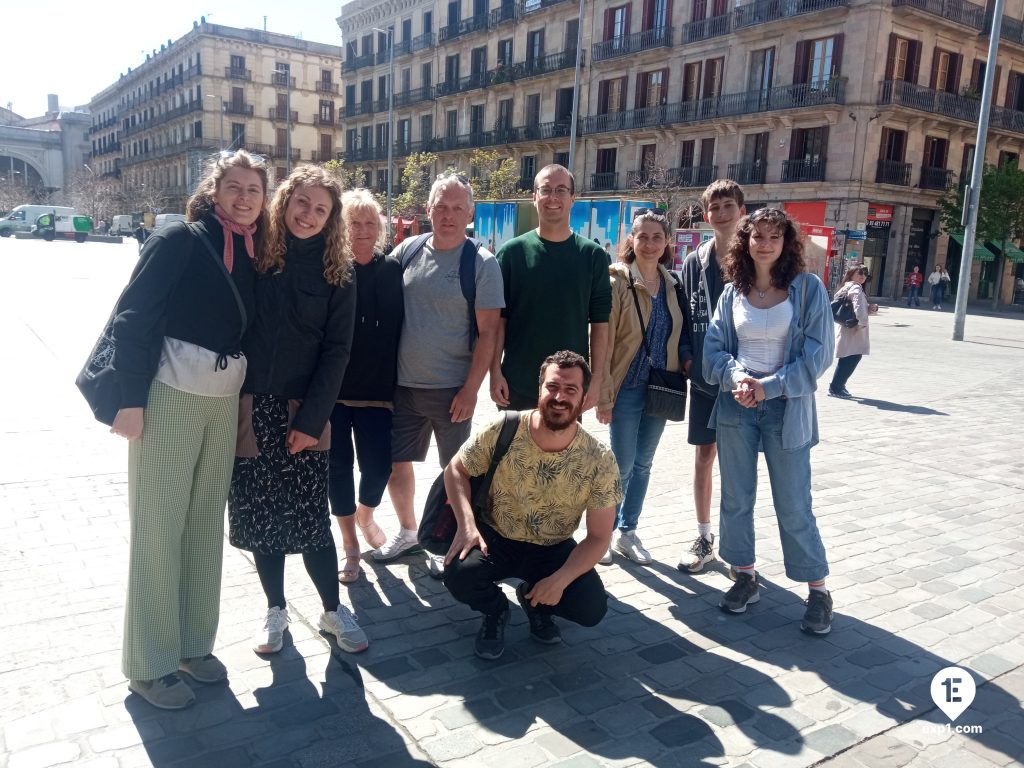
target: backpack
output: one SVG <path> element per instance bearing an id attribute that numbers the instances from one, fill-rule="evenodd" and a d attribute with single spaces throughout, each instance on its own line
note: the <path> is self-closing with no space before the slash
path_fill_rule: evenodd
<path id="1" fill-rule="evenodd" d="M 451 547 L 457 528 L 457 524 L 444 483 L 444 471 L 442 471 L 433 484 L 428 494 L 418 532 L 418 540 L 421 546 L 429 552 L 436 555 L 446 555 Z M 471 477 L 471 505 L 477 519 L 486 503 L 494 473 L 507 452 L 518 430 L 520 419 L 520 412 L 505 411 L 504 419 L 487 472 L 483 475 Z"/>
<path id="2" fill-rule="evenodd" d="M 483 242 L 472 238 L 466 238 L 460 258 L 459 274 L 461 290 L 468 306 L 469 336 L 469 350 L 473 350 L 478 333 L 475 310 L 476 282 L 476 257 Z M 427 233 L 416 236 L 403 252 L 401 262 L 403 272 L 423 248 L 427 240 L 431 237 L 433 233 Z"/>

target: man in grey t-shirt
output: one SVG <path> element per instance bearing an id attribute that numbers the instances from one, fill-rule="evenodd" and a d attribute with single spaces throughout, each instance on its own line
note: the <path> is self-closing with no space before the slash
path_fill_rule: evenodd
<path id="1" fill-rule="evenodd" d="M 398 378 L 394 401 L 392 437 L 392 475 L 387 488 L 401 528 L 388 543 L 372 553 L 375 560 L 386 563 L 418 547 L 416 518 L 414 510 L 415 480 L 411 462 L 425 460 L 432 432 L 437 440 L 441 466 L 445 467 L 469 436 L 478 392 L 494 354 L 500 311 L 504 306 L 504 292 L 500 270 L 493 254 L 481 247 L 476 255 L 475 315 L 479 334 L 472 348 L 467 302 L 461 288 L 459 269 L 467 225 L 473 220 L 474 203 L 471 189 L 463 176 L 445 173 L 436 180 L 427 199 L 433 234 L 406 266 L 403 277 L 404 319 L 398 354 Z M 411 240 L 398 245 L 393 254 L 401 262 Z M 432 575 L 441 575 L 436 563 L 431 564 Z"/>

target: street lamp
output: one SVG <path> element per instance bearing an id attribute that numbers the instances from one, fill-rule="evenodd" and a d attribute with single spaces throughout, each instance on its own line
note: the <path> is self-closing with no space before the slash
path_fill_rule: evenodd
<path id="1" fill-rule="evenodd" d="M 389 68 L 388 91 L 389 100 L 388 115 L 388 127 L 387 146 L 388 152 L 387 161 L 388 165 L 387 178 L 387 219 L 389 237 L 393 240 L 394 236 L 392 213 L 392 198 L 394 163 L 393 158 L 394 134 L 394 29 L 388 30 L 377 28 L 371 29 L 385 35 L 389 42 Z"/>
<path id="2" fill-rule="evenodd" d="M 222 151 L 224 148 L 224 131 L 223 127 L 224 111 L 224 103 L 220 96 L 211 94 L 206 94 L 204 98 L 221 100 L 220 107 L 220 126 L 219 141 Z"/>
<path id="3" fill-rule="evenodd" d="M 575 66 L 574 88 L 572 108 L 569 147 L 569 156 L 568 160 L 570 173 L 573 173 L 577 135 L 577 127 L 580 93 L 581 64 L 583 35 L 584 11 L 584 0 L 579 0 L 579 14 L 578 35 Z"/>

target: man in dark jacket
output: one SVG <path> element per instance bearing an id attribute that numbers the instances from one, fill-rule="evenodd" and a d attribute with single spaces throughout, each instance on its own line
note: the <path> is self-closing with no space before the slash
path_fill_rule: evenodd
<path id="1" fill-rule="evenodd" d="M 708 186 L 701 198 L 705 221 L 714 229 L 715 236 L 686 257 L 682 269 L 684 321 L 689 332 L 683 336 L 680 347 L 680 359 L 690 380 L 688 443 L 696 446 L 693 492 L 698 526 L 698 536 L 688 552 L 680 560 L 679 569 L 697 573 L 714 558 L 713 547 L 714 535 L 711 531 L 710 507 L 712 492 L 712 471 L 716 455 L 716 433 L 708 424 L 718 389 L 704 380 L 702 370 L 704 340 L 709 322 L 724 288 L 719 259 L 726 251 L 740 220 L 745 214 L 744 195 L 741 187 L 734 181 L 719 179 Z"/>

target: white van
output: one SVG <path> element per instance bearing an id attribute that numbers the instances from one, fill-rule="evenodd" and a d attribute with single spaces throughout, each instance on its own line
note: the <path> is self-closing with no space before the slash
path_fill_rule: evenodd
<path id="1" fill-rule="evenodd" d="M 115 215 L 113 217 L 109 232 L 112 235 L 122 235 L 131 236 L 134 231 L 131 215 Z"/>
<path id="2" fill-rule="evenodd" d="M 187 217 L 183 214 L 169 213 L 171 214 L 158 214 L 155 219 L 155 223 L 154 230 L 158 230 L 167 224 L 178 221 L 185 222 Z"/>
<path id="3" fill-rule="evenodd" d="M 4 218 L 0 220 L 0 236 L 8 237 L 17 232 L 30 232 L 38 217 L 47 213 L 51 213 L 61 216 L 73 216 L 75 212 L 74 207 L 38 205 L 21 205 L 16 207 Z"/>

